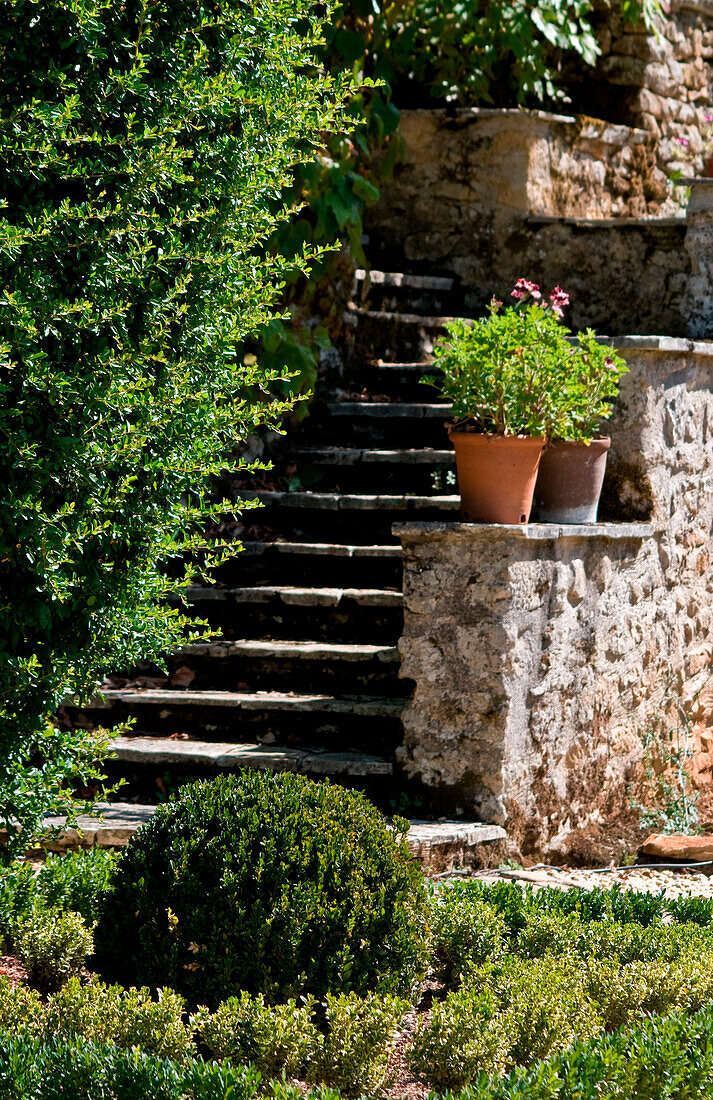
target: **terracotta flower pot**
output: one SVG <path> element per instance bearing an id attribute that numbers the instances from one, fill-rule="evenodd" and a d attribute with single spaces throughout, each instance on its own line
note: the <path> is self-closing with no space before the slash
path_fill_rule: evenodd
<path id="1" fill-rule="evenodd" d="M 607 456 L 611 441 L 609 437 L 594 440 L 589 444 L 559 441 L 548 444 L 542 454 L 535 492 L 535 504 L 537 519 L 542 522 L 559 523 L 596 523 L 597 509 L 605 472 Z"/>
<path id="2" fill-rule="evenodd" d="M 490 435 L 464 431 L 450 431 L 449 436 L 455 449 L 458 482 L 461 498 L 461 515 L 464 520 L 470 522 L 516 524 L 527 523 L 529 519 L 538 467 L 545 439 L 538 437 L 519 437 Z"/>
<path id="3" fill-rule="evenodd" d="M 703 164 L 703 175 L 705 178 L 709 178 L 713 177 L 713 156 L 709 155 L 704 157 Z"/>

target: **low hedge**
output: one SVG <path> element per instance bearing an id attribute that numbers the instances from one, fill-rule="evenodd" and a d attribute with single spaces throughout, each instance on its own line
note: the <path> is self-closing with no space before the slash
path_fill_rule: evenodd
<path id="1" fill-rule="evenodd" d="M 713 1007 L 709 1005 L 692 1015 L 678 1012 L 665 1017 L 653 1017 L 639 1024 L 587 1042 L 580 1042 L 527 1070 L 517 1069 L 505 1078 L 495 1079 L 484 1074 L 474 1085 L 462 1090 L 445 1094 L 451 1100 L 708 1100 L 713 1093 Z"/>

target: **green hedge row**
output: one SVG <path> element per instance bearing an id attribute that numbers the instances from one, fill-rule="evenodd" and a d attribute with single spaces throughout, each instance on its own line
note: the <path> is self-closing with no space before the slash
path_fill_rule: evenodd
<path id="1" fill-rule="evenodd" d="M 566 1100 L 700 1100 L 713 1096 L 713 1007 L 707 1006 L 691 1016 L 681 1012 L 665 1017 L 654 1017 L 640 1024 L 588 1042 L 579 1043 L 528 1070 L 516 1070 L 505 1078 L 494 1080 L 483 1075 L 475 1085 L 459 1092 L 445 1094 L 452 1100 Z"/>
<path id="2" fill-rule="evenodd" d="M 266 1093 L 279 1100 L 338 1100 L 338 1093 L 325 1089 L 313 1090 L 306 1094 L 281 1082 L 261 1084 L 260 1073 L 253 1068 L 197 1061 L 182 1066 L 170 1060 L 149 1056 L 135 1049 L 125 1051 L 113 1046 L 19 1038 L 0 1035 L 0 1100 L 150 1100 L 250 1100 Z"/>

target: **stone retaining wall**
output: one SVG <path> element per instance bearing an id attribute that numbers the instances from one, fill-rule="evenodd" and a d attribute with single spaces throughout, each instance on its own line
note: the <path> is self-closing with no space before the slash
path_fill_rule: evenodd
<path id="1" fill-rule="evenodd" d="M 661 175 L 653 169 L 646 132 L 539 112 L 464 110 L 449 118 L 442 110 L 403 111 L 404 162 L 382 192 L 381 202 L 365 214 L 371 263 L 386 270 L 446 271 L 456 275 L 465 289 L 467 310 L 478 315 L 493 294 L 504 298 L 522 274 L 549 287 L 558 283 L 569 291 L 573 304 L 569 319 L 575 328 L 590 325 L 613 334 L 632 332 L 681 334 L 686 330 L 679 306 L 691 265 L 684 246 L 684 218 L 629 217 L 632 213 L 649 214 L 660 207 Z"/>
<path id="2" fill-rule="evenodd" d="M 665 731 L 668 719 L 663 706 L 668 684 L 690 703 L 708 677 L 713 649 L 713 572 L 710 561 L 713 510 L 713 345 L 637 337 L 615 342 L 631 365 L 611 427 L 613 443 L 607 482 L 607 510 L 621 522 L 569 528 L 535 524 L 519 527 L 460 524 L 399 524 L 404 554 L 405 625 L 401 644 L 403 675 L 416 681 L 415 695 L 405 710 L 401 762 L 408 775 L 448 791 L 459 809 L 504 825 L 525 855 L 570 855 L 582 838 L 628 810 L 631 795 L 626 786 L 638 771 L 644 730 Z M 696 716 L 701 749 L 713 743 L 713 713 L 699 707 Z M 710 781 L 713 759 L 698 753 L 700 779 Z"/>

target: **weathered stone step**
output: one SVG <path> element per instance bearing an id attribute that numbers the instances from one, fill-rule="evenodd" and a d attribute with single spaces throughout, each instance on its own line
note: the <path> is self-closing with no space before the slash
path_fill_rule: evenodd
<path id="1" fill-rule="evenodd" d="M 308 775 L 354 777 L 391 776 L 394 769 L 391 761 L 373 755 L 354 752 L 337 752 L 273 747 L 269 745 L 239 745 L 227 743 L 142 737 L 130 738 L 120 737 L 113 742 L 117 763 L 150 766 L 169 764 L 182 771 L 235 770 L 246 768 L 275 771 L 293 771 Z"/>
<path id="2" fill-rule="evenodd" d="M 400 659 L 397 646 L 308 641 L 241 640 L 189 644 L 167 659 L 168 670 L 183 686 L 195 691 L 235 690 L 250 691 L 326 692 L 353 695 L 361 692 L 400 695 L 409 692 L 408 682 L 398 678 Z"/>
<path id="3" fill-rule="evenodd" d="M 185 598 L 193 612 L 221 631 L 228 639 L 252 637 L 263 637 L 312 641 L 325 639 L 334 641 L 380 643 L 397 641 L 402 627 L 402 592 L 388 589 L 321 587 L 301 587 L 284 585 L 227 588 L 192 586 L 185 590 Z"/>
<path id="4" fill-rule="evenodd" d="M 292 476 L 313 487 L 315 492 L 324 492 L 332 488 L 344 493 L 364 493 L 371 490 L 383 494 L 429 495 L 443 492 L 446 482 L 444 478 L 445 471 L 454 469 L 454 452 L 450 449 L 420 448 L 383 449 L 344 447 L 312 447 L 293 451 L 288 458 Z"/>
<path id="5" fill-rule="evenodd" d="M 347 328 L 345 355 L 348 371 L 360 362 L 368 362 L 377 359 L 394 362 L 419 360 L 431 355 L 436 341 L 444 332 L 444 326 L 449 322 L 461 319 L 453 316 L 431 315 L 382 310 L 358 309 L 345 313 L 345 321 Z"/>
<path id="6" fill-rule="evenodd" d="M 428 448 L 443 450 L 448 446 L 446 423 L 451 415 L 452 408 L 449 403 L 430 400 L 411 401 L 357 400 L 330 401 L 316 410 L 302 433 L 305 444 L 362 447 L 375 450 L 416 449 Z"/>
<path id="7" fill-rule="evenodd" d="M 126 689 L 106 689 L 100 697 L 81 709 L 67 708 L 78 724 L 117 726 L 131 717 L 136 719 L 137 733 L 166 738 L 187 736 L 237 744 L 260 741 L 282 745 L 377 750 L 393 750 L 400 740 L 400 716 L 405 700 L 383 696 L 314 694 L 273 691 L 248 692 L 210 690 Z"/>
<path id="8" fill-rule="evenodd" d="M 410 313 L 436 315 L 451 313 L 462 308 L 463 296 L 452 277 L 385 272 L 371 269 L 372 271 L 356 270 L 352 295 L 356 306 L 381 311 L 404 311 Z"/>
<path id="9" fill-rule="evenodd" d="M 426 521 L 458 517 L 460 508 L 460 497 L 456 495 L 433 495 L 427 496 L 405 495 L 258 491 L 253 493 L 240 489 L 238 499 L 258 499 L 265 508 L 265 522 L 283 530 L 289 526 L 290 531 L 305 538 L 327 536 L 334 533 L 336 524 L 341 536 L 350 540 L 385 541 L 392 537 L 391 530 L 394 522 L 405 517 Z"/>
<path id="10" fill-rule="evenodd" d="M 431 465 L 454 462 L 454 453 L 451 449 L 415 448 L 385 449 L 351 448 L 331 446 L 332 447 L 305 447 L 292 452 L 292 456 L 297 460 L 309 461 L 318 464 L 334 466 L 347 466 L 404 465 L 408 466 Z"/>
<path id="11" fill-rule="evenodd" d="M 503 827 L 475 822 L 447 821 L 412 821 L 407 836 L 407 843 L 412 854 L 426 871 L 437 873 L 460 867 L 477 868 L 494 866 L 503 857 L 506 834 Z M 157 810 L 155 806 L 122 802 L 118 803 L 97 803 L 97 815 L 81 815 L 78 820 L 78 828 L 65 829 L 66 817 L 46 817 L 47 829 L 62 829 L 63 831 L 48 838 L 43 846 L 51 850 L 61 850 L 95 847 L 117 848 L 125 846 L 142 825 L 151 820 Z"/>
<path id="12" fill-rule="evenodd" d="M 401 588 L 401 545 L 362 545 L 328 542 L 245 542 L 243 550 L 220 566 L 215 575 L 219 582 L 230 585 L 243 582 L 270 580 L 276 584 L 297 585 L 303 587 L 332 585 L 340 589 Z"/>

